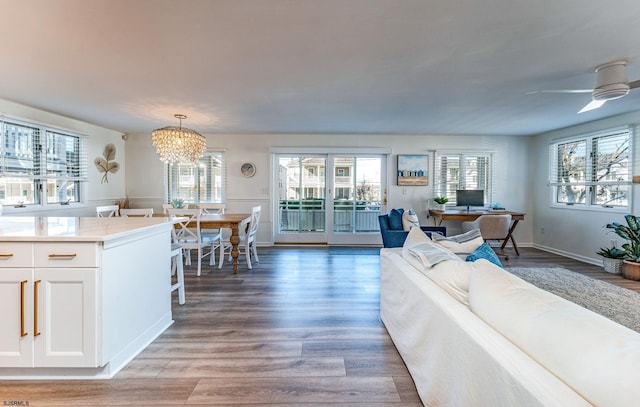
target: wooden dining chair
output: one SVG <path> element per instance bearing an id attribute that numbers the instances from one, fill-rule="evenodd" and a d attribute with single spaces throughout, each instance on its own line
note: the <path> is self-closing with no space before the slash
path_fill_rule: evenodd
<path id="1" fill-rule="evenodd" d="M 239 233 L 240 237 L 239 250 L 240 254 L 244 254 L 247 262 L 248 269 L 252 269 L 251 257 L 253 257 L 256 263 L 259 262 L 256 246 L 256 236 L 259 224 L 261 210 L 261 206 L 252 207 L 252 213 L 249 222 L 245 225 L 239 225 Z M 226 237 L 223 234 L 220 252 L 219 264 L 218 269 L 222 268 L 224 258 L 227 253 L 229 256 L 229 261 L 232 261 L 231 252 L 232 246 L 230 240 L 230 236 Z"/>
<path id="2" fill-rule="evenodd" d="M 119 216 L 119 206 L 117 205 L 106 205 L 104 206 L 97 206 L 96 209 L 96 216 L 99 217 L 110 217 Z"/>
<path id="3" fill-rule="evenodd" d="M 119 212 L 121 217 L 152 217 L 153 215 L 153 208 L 129 208 L 127 209 L 120 209 Z"/>
<path id="4" fill-rule="evenodd" d="M 167 210 L 170 217 L 186 218 L 177 222 L 176 225 L 172 231 L 173 241 L 181 245 L 185 252 L 185 265 L 191 265 L 191 250 L 197 250 L 197 276 L 201 276 L 201 268 L 202 258 L 209 256 L 211 266 L 215 265 L 215 249 L 219 247 L 221 243 L 220 234 L 214 235 L 204 235 L 201 230 L 200 221 L 202 214 L 202 209 L 184 209 L 172 208 Z"/>

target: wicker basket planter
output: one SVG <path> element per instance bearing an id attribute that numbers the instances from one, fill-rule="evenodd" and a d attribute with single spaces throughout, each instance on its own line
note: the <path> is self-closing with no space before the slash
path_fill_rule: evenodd
<path id="1" fill-rule="evenodd" d="M 640 263 L 632 262 L 624 259 L 622 267 L 622 273 L 623 277 L 632 280 L 640 281 Z"/>
<path id="2" fill-rule="evenodd" d="M 603 263 L 604 271 L 609 273 L 616 274 L 621 274 L 622 270 L 623 260 L 621 259 L 609 258 L 603 257 Z"/>

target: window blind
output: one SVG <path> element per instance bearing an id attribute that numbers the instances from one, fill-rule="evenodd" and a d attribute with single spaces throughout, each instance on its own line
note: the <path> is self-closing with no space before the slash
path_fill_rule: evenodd
<path id="1" fill-rule="evenodd" d="M 199 161 L 198 165 L 184 164 L 168 164 L 166 168 L 167 172 L 167 185 L 165 199 L 166 203 L 170 203 L 174 200 L 179 199 L 189 203 L 222 203 L 226 201 L 226 180 L 224 156 L 224 151 L 216 151 L 210 150 L 205 152 Z"/>
<path id="2" fill-rule="evenodd" d="M 435 159 L 435 175 L 434 196 L 446 196 L 452 205 L 456 206 L 456 190 L 460 189 L 479 190 L 484 190 L 484 202 L 491 202 L 493 184 L 491 179 L 492 153 L 475 153 L 471 152 L 457 153 L 436 152 Z"/>

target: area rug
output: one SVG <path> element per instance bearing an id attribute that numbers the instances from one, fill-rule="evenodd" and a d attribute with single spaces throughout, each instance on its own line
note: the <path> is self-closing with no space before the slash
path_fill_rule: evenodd
<path id="1" fill-rule="evenodd" d="M 380 248 L 364 247 L 359 247 L 337 246 L 329 246 L 329 254 L 334 255 L 379 255 L 380 251 Z"/>
<path id="2" fill-rule="evenodd" d="M 640 333 L 640 294 L 633 291 L 562 268 L 533 268 L 511 267 L 506 270 L 528 282 L 538 287 L 575 303 L 594 312 L 598 313 L 614 321 Z"/>

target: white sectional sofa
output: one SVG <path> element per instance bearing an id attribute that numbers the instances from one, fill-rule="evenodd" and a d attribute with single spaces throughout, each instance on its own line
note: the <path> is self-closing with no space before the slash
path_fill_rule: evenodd
<path id="1" fill-rule="evenodd" d="M 537 288 L 483 259 L 470 263 L 448 260 L 423 270 L 403 258 L 402 249 L 381 249 L 381 318 L 411 374 L 424 405 L 429 406 L 608 406 L 640 406 L 640 334 L 561 298 Z M 431 279 L 428 273 L 441 273 L 439 278 Z M 448 282 L 441 277 L 454 275 Z"/>

